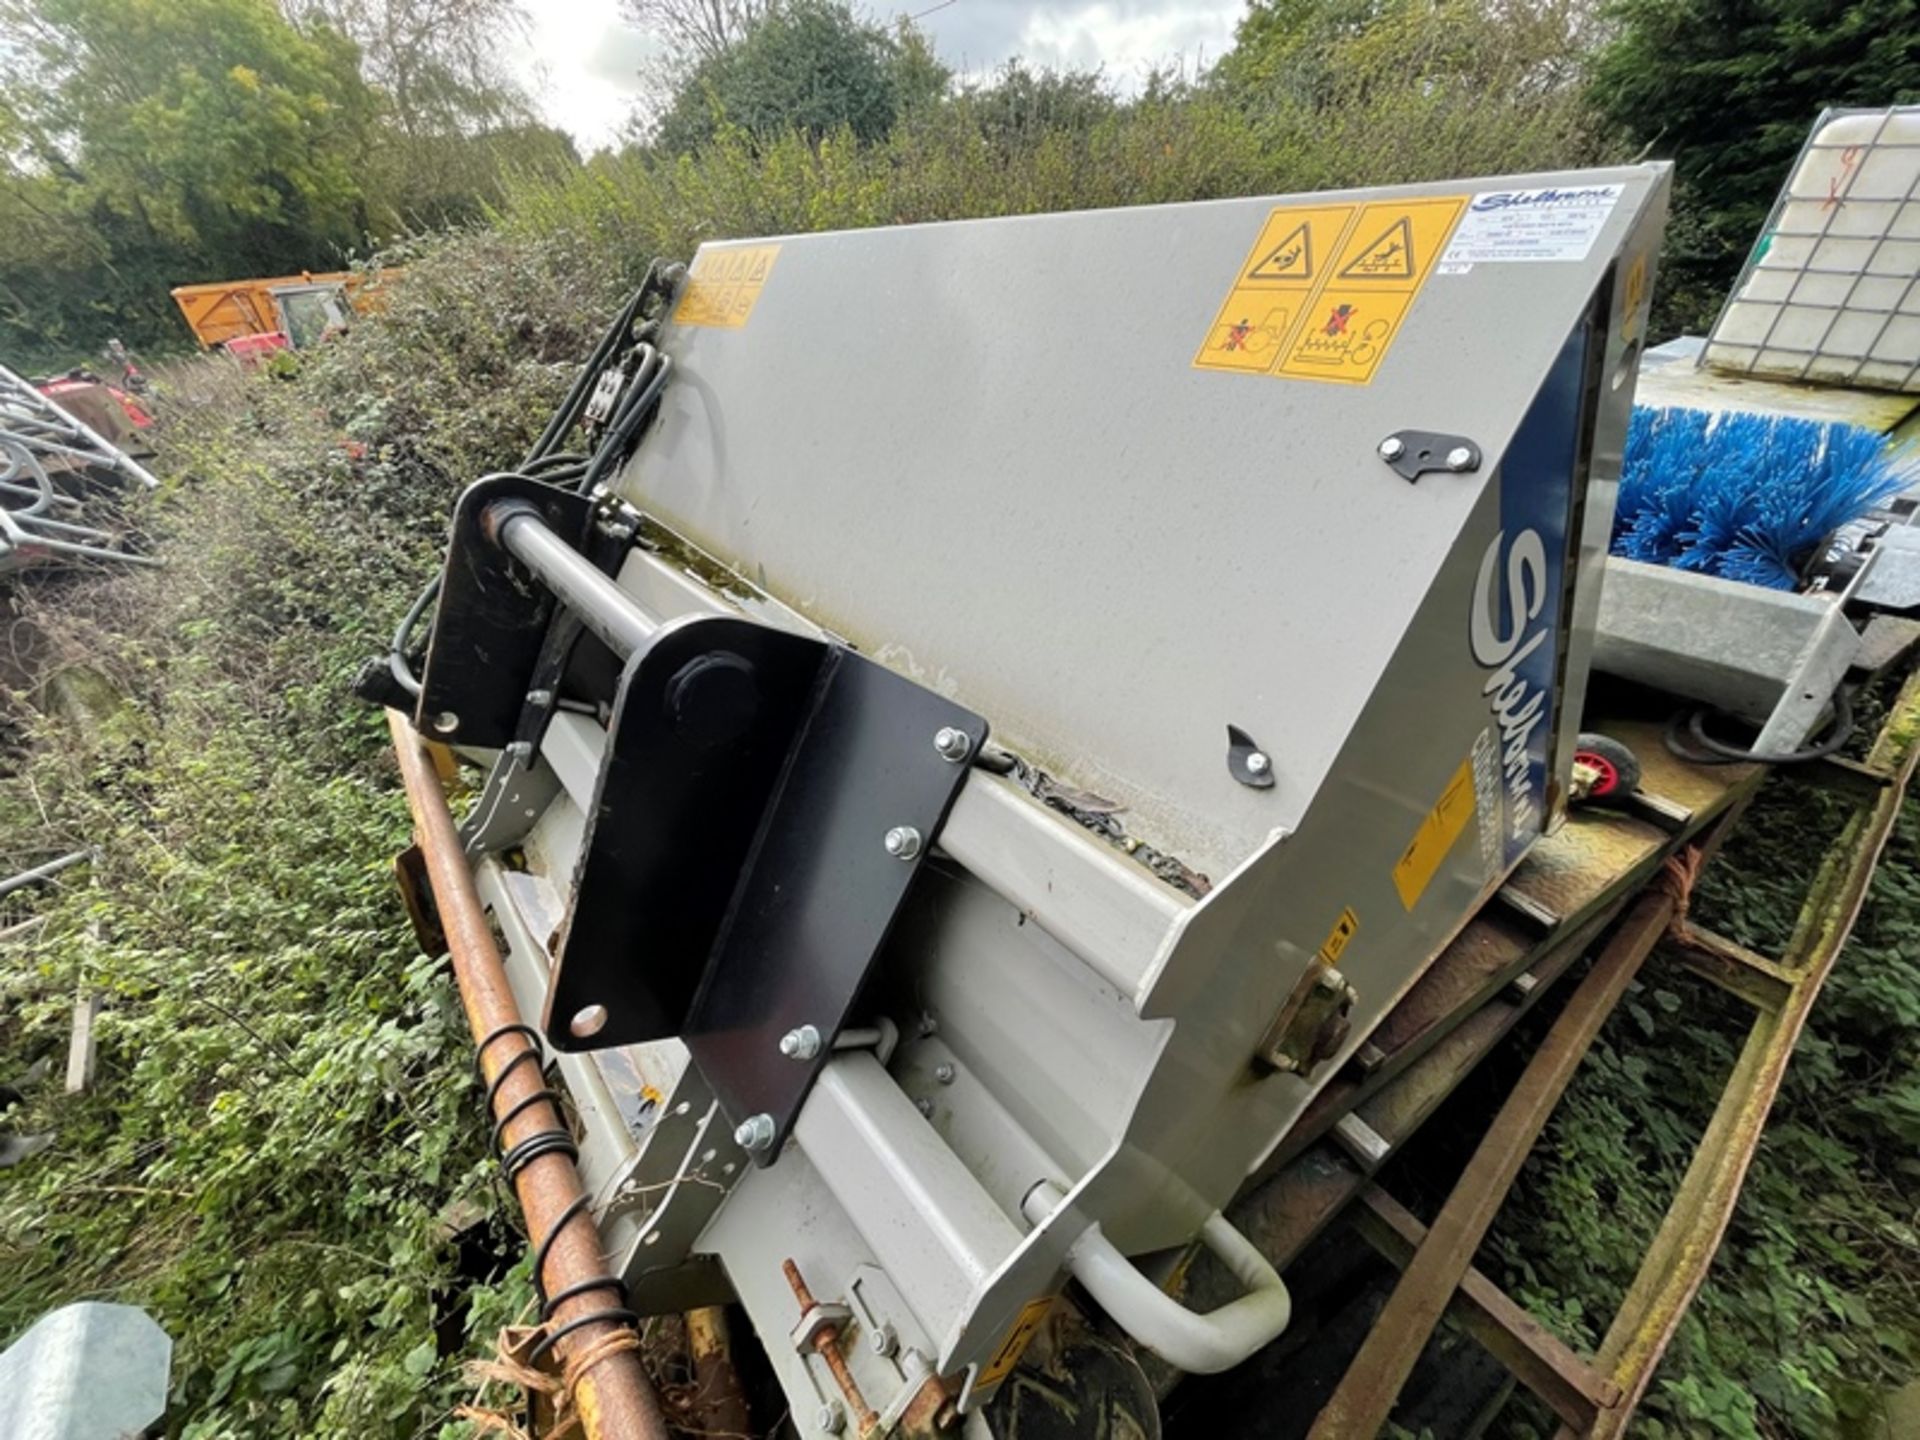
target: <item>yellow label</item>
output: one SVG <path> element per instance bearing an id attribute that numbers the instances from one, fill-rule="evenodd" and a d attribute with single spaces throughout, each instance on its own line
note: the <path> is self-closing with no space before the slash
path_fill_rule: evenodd
<path id="1" fill-rule="evenodd" d="M 1644 251 L 1635 257 L 1625 275 L 1622 314 L 1623 318 L 1622 333 L 1625 340 L 1632 340 L 1640 330 L 1647 285 L 1647 255 Z"/>
<path id="2" fill-rule="evenodd" d="M 982 1388 L 997 1385 L 1014 1367 L 1045 1319 L 1052 1305 L 1052 1296 L 1042 1296 L 1030 1302 L 1022 1309 L 1001 1345 L 982 1368 L 975 1383 Z"/>
<path id="3" fill-rule="evenodd" d="M 1369 384 L 1433 268 L 1466 204 L 1468 197 L 1436 197 L 1367 204 L 1351 223 L 1329 265 L 1327 278 L 1311 299 L 1311 310 L 1273 370 L 1279 376 L 1354 384 Z"/>
<path id="4" fill-rule="evenodd" d="M 1403 906 L 1410 912 L 1425 891 L 1454 842 L 1476 812 L 1476 799 L 1470 758 L 1456 771 L 1434 807 L 1422 821 L 1413 839 L 1393 869 L 1392 877 Z"/>
<path id="5" fill-rule="evenodd" d="M 1337 966 L 1339 959 L 1358 928 L 1358 919 L 1352 907 L 1344 909 L 1318 952 L 1320 959 L 1329 966 Z"/>
<path id="6" fill-rule="evenodd" d="M 1313 294 L 1324 284 L 1343 235 L 1357 205 L 1276 208 L 1269 214 L 1193 363 L 1194 367 L 1252 373 L 1270 373 L 1310 308 Z"/>
<path id="7" fill-rule="evenodd" d="M 770 274 L 780 248 L 777 244 L 719 248 L 703 247 L 697 255 L 673 317 L 676 324 L 740 329 L 745 325 Z"/>

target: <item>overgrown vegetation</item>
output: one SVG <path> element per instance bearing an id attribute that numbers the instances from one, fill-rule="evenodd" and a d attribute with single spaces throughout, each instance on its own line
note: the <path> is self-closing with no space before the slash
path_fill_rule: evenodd
<path id="1" fill-rule="evenodd" d="M 1910 802 L 1878 870 L 1866 910 L 1801 1039 L 1723 1248 L 1658 1377 L 1635 1431 L 1651 1440 L 1703 1434 L 1753 1440 L 1780 1435 L 1898 1440 L 1884 1413 L 1891 1395 L 1920 1372 L 1920 1238 L 1913 1197 L 1920 1192 L 1920 802 Z M 1743 1044 L 1753 1011 L 1685 972 L 1675 956 L 1658 952 L 1575 1079 L 1491 1241 L 1511 1292 L 1568 1339 L 1591 1349 L 1624 1295 Z M 1694 918 L 1765 954 L 1779 954 L 1789 938 L 1813 855 L 1841 828 L 1844 802 L 1811 786 L 1781 778 L 1764 792 L 1698 890 Z M 1511 1433 L 1550 1435 L 1544 1411 Z"/>
<path id="2" fill-rule="evenodd" d="M 0 1081 L 49 1056 L 57 1069 L 4 1124 L 57 1142 L 0 1182 L 0 1338 L 12 1339 L 49 1306 L 88 1295 L 146 1304 L 176 1339 L 171 1435 L 408 1436 L 431 1430 L 469 1390 L 439 1358 L 437 1316 L 452 1350 L 465 1343 L 462 1322 L 440 1314 L 455 1292 L 449 1224 L 492 1223 L 502 1253 L 520 1256 L 517 1210 L 499 1188 L 471 1087 L 467 1030 L 445 972 L 416 953 L 393 891 L 389 858 L 407 839 L 379 716 L 346 698 L 346 685 L 432 564 L 454 495 L 465 481 L 526 448 L 598 329 L 612 293 L 577 253 L 508 244 L 479 233 L 409 252 L 410 282 L 387 318 L 320 356 L 292 383 L 235 376 L 215 407 L 169 415 L 165 455 L 171 486 L 153 515 L 170 568 L 42 592 L 24 620 L 47 638 L 46 689 L 12 698 L 32 750 L 0 790 L 0 825 L 14 855 L 96 846 L 93 872 L 38 908 L 45 928 L 0 950 Z M 75 991 L 103 994 L 99 1085 L 81 1099 L 62 1098 L 57 1077 Z M 520 1283 L 481 1294 L 472 1333 L 486 1337 L 527 1298 Z M 34 705 L 48 696 L 87 697 L 45 714 Z"/>
<path id="3" fill-rule="evenodd" d="M 913 33 L 882 34 L 827 4 L 789 11 L 787 41 L 844 60 L 849 33 L 871 62 L 804 116 L 781 87 L 819 63 L 749 43 L 777 5 L 718 6 L 648 141 L 578 166 L 516 160 L 488 138 L 520 123 L 452 71 L 340 41 L 394 0 L 283 5 L 206 0 L 176 9 L 109 0 L 0 0 L 0 12 L 99 28 L 136 9 L 170 60 L 95 118 L 0 113 L 0 327 L 50 348 L 91 342 L 163 294 L 180 254 L 224 267 L 251 254 L 209 239 L 230 227 L 271 271 L 338 256 L 381 230 L 370 204 L 458 153 L 484 170 L 429 220 L 486 215 L 486 226 L 407 241 L 381 258 L 407 270 L 382 313 L 281 380 L 229 374 L 204 406 L 175 400 L 162 442 L 168 486 L 148 517 L 171 568 L 35 592 L 24 611 L 43 653 L 6 712 L 19 750 L 0 786 L 0 823 L 21 863 L 83 843 L 100 847 L 100 863 L 39 906 L 40 931 L 0 943 L 0 1082 L 63 1050 L 75 988 L 105 994 L 100 1084 L 72 1101 L 43 1085 L 5 1123 L 57 1143 L 0 1181 L 0 1344 L 61 1300 L 104 1295 L 150 1305 L 177 1339 L 172 1435 L 195 1437 L 456 1433 L 457 1369 L 528 1296 L 520 1271 L 461 1310 L 447 1225 L 477 1219 L 515 1256 L 517 1216 L 490 1169 L 449 983 L 408 941 L 386 868 L 406 833 L 377 718 L 342 695 L 429 569 L 458 487 L 522 453 L 619 291 L 655 253 L 685 257 L 706 238 L 1530 170 L 1619 158 L 1664 122 L 1620 87 L 1588 88 L 1596 46 L 1637 44 L 1647 74 L 1686 57 L 1659 52 L 1657 20 L 1720 15 L 1702 0 L 1630 6 L 1609 33 L 1578 0 L 1261 0 L 1211 75 L 1161 79 L 1124 101 L 1095 77 L 1007 70 L 955 90 Z M 1794 1071 L 1728 1249 L 1660 1381 L 1644 1433 L 1822 1436 L 1914 1369 L 1919 1268 L 1911 1200 L 1920 1117 L 1920 905 L 1910 823 Z M 1514 1287 L 1577 1339 L 1624 1279 L 1697 1116 L 1674 1104 L 1729 1061 L 1733 1034 L 1714 997 L 1661 974 L 1602 1040 L 1498 1244 Z M 1753 193 L 1768 194 L 1818 103 L 1911 98 L 1920 70 L 1909 39 L 1794 91 L 1792 122 L 1747 156 Z M 1741 890 L 1710 896 L 1723 927 L 1757 943 L 1782 906 L 1765 876 L 1797 865 L 1809 812 L 1791 805 L 1754 823 Z M 1723 20 L 1728 35 L 1833 30 L 1878 12 L 1863 0 L 1764 0 Z M 1701 106 L 1679 107 L 1673 124 L 1710 175 L 1734 145 Z M 236 155 L 255 96 L 272 118 L 320 109 Z M 191 17 L 219 15 L 244 32 L 190 55 Z M 1684 192 L 1679 234 L 1718 213 L 1705 182 Z M 1724 284 L 1725 252 L 1686 282 Z"/>

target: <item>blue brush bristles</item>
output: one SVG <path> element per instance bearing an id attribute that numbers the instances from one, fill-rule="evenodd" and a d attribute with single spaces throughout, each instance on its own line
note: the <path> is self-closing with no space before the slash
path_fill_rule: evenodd
<path id="1" fill-rule="evenodd" d="M 1635 407 L 1624 457 L 1611 547 L 1614 554 L 1776 589 L 1796 589 L 1801 570 L 1827 535 L 1905 490 L 1909 480 L 1881 435 L 1861 427 L 1744 412 L 1712 413 L 1688 409 Z"/>

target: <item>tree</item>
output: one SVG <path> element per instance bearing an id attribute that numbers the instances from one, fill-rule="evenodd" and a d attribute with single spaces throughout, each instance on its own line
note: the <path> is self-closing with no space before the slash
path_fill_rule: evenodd
<path id="1" fill-rule="evenodd" d="M 533 116 L 526 95 L 501 62 L 502 53 L 526 38 L 527 14 L 517 0 L 281 0 L 290 19 L 304 27 L 320 24 L 347 36 L 360 48 L 362 76 L 383 95 L 394 123 L 405 136 L 465 134 L 529 123 Z"/>
<path id="2" fill-rule="evenodd" d="M 716 60 L 738 45 L 754 27 L 776 9 L 779 0 L 622 0 L 622 11 L 660 42 L 664 50 L 686 68 Z"/>
<path id="3" fill-rule="evenodd" d="M 1676 217 L 1662 258 L 1662 301 L 1655 316 L 1657 328 L 1702 330 L 1710 323 L 1748 250 L 1756 240 L 1798 149 L 1821 110 L 1830 106 L 1883 106 L 1920 100 L 1920 0 L 1618 0 L 1611 14 L 1618 33 L 1597 64 L 1595 94 L 1610 115 L 1653 152 L 1674 159 L 1677 175 Z"/>
<path id="4" fill-rule="evenodd" d="M 1006 62 L 987 82 L 968 86 L 960 102 L 985 139 L 1001 147 L 1010 147 L 1051 134 L 1081 132 L 1117 112 L 1119 106 L 1099 71 L 1031 70 L 1017 57 Z"/>
<path id="5" fill-rule="evenodd" d="M 405 228 L 469 219 L 501 194 L 503 166 L 549 169 L 578 163 L 567 137 L 532 123 L 526 99 L 499 68 L 498 56 L 521 16 L 512 0 L 23 0 L 0 0 L 0 319 L 10 353 L 68 358 L 116 332 L 139 344 L 186 341 L 167 294 L 178 283 L 338 268 L 354 253 Z"/>
<path id="6" fill-rule="evenodd" d="M 862 142 L 883 139 L 903 113 L 943 92 L 948 77 L 917 32 L 904 25 L 896 36 L 859 18 L 840 0 L 794 0 L 760 18 L 731 46 L 700 61 L 685 77 L 654 129 L 654 141 L 665 151 L 684 154 L 711 139 L 724 124 L 761 138 L 796 129 L 816 140 L 845 127 Z"/>
<path id="7" fill-rule="evenodd" d="M 171 285 L 232 274 L 277 273 L 333 263 L 363 239 L 369 218 L 357 171 L 376 112 L 350 40 L 326 27 L 298 31 L 266 0 L 0 0 L 0 83 L 7 95 L 0 131 L 10 202 L 31 203 L 41 212 L 42 242 L 28 258 L 0 252 L 0 284 L 25 300 L 28 313 L 59 316 L 55 331 L 103 327 L 121 316 L 153 337 Z M 70 293 L 48 293 L 45 266 L 57 263 L 62 245 L 71 254 Z"/>

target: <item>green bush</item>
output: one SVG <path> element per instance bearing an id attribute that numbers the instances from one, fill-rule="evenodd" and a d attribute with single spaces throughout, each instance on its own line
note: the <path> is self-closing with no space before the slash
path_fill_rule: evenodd
<path id="1" fill-rule="evenodd" d="M 86 1295 L 148 1306 L 176 1341 L 170 1435 L 410 1436 L 435 1429 L 463 1388 L 435 1342 L 436 1307 L 455 1291 L 446 1216 L 490 1216 L 504 1243 L 520 1219 L 486 1152 L 464 1021 L 445 973 L 416 953 L 394 893 L 389 859 L 408 839 L 379 715 L 346 699 L 346 685 L 431 570 L 454 496 L 465 482 L 519 458 L 614 303 L 609 279 L 578 254 L 476 234 L 422 243 L 393 259 L 406 270 L 380 319 L 310 357 L 291 381 L 208 372 L 201 382 L 218 403 L 170 405 L 161 453 L 168 486 L 150 515 L 168 568 L 36 592 L 53 695 L 93 697 L 86 711 L 45 716 L 13 697 L 31 751 L 0 787 L 0 827 L 45 849 L 97 846 L 94 872 L 40 905 L 46 926 L 33 945 L 0 948 L 0 1080 L 63 1052 L 73 994 L 82 984 L 103 995 L 99 1084 L 75 1100 L 44 1084 L 8 1127 L 57 1137 L 0 1187 L 0 1344 L 51 1306 Z M 528 1296 L 524 1281 L 483 1296 L 470 1317 L 479 1342 Z"/>
<path id="2" fill-rule="evenodd" d="M 1375 28 L 1332 46 L 1323 59 L 1332 76 L 1322 92 L 1303 97 L 1257 73 L 1200 87 L 1163 77 L 1132 105 L 1108 105 L 1080 77 L 1039 79 L 1016 69 L 985 88 L 912 113 L 872 145 L 848 127 L 820 137 L 724 124 L 704 146 L 676 156 L 640 150 L 598 156 L 578 173 L 525 176 L 510 186 L 502 221 L 514 233 L 586 243 L 632 270 L 653 254 L 689 256 L 702 240 L 1497 174 L 1598 162 L 1618 152 L 1578 86 L 1580 37 L 1571 27 L 1523 29 L 1498 46 L 1490 10 L 1405 4 Z M 1059 115 L 1063 123 L 1037 123 L 1035 114 Z"/>

